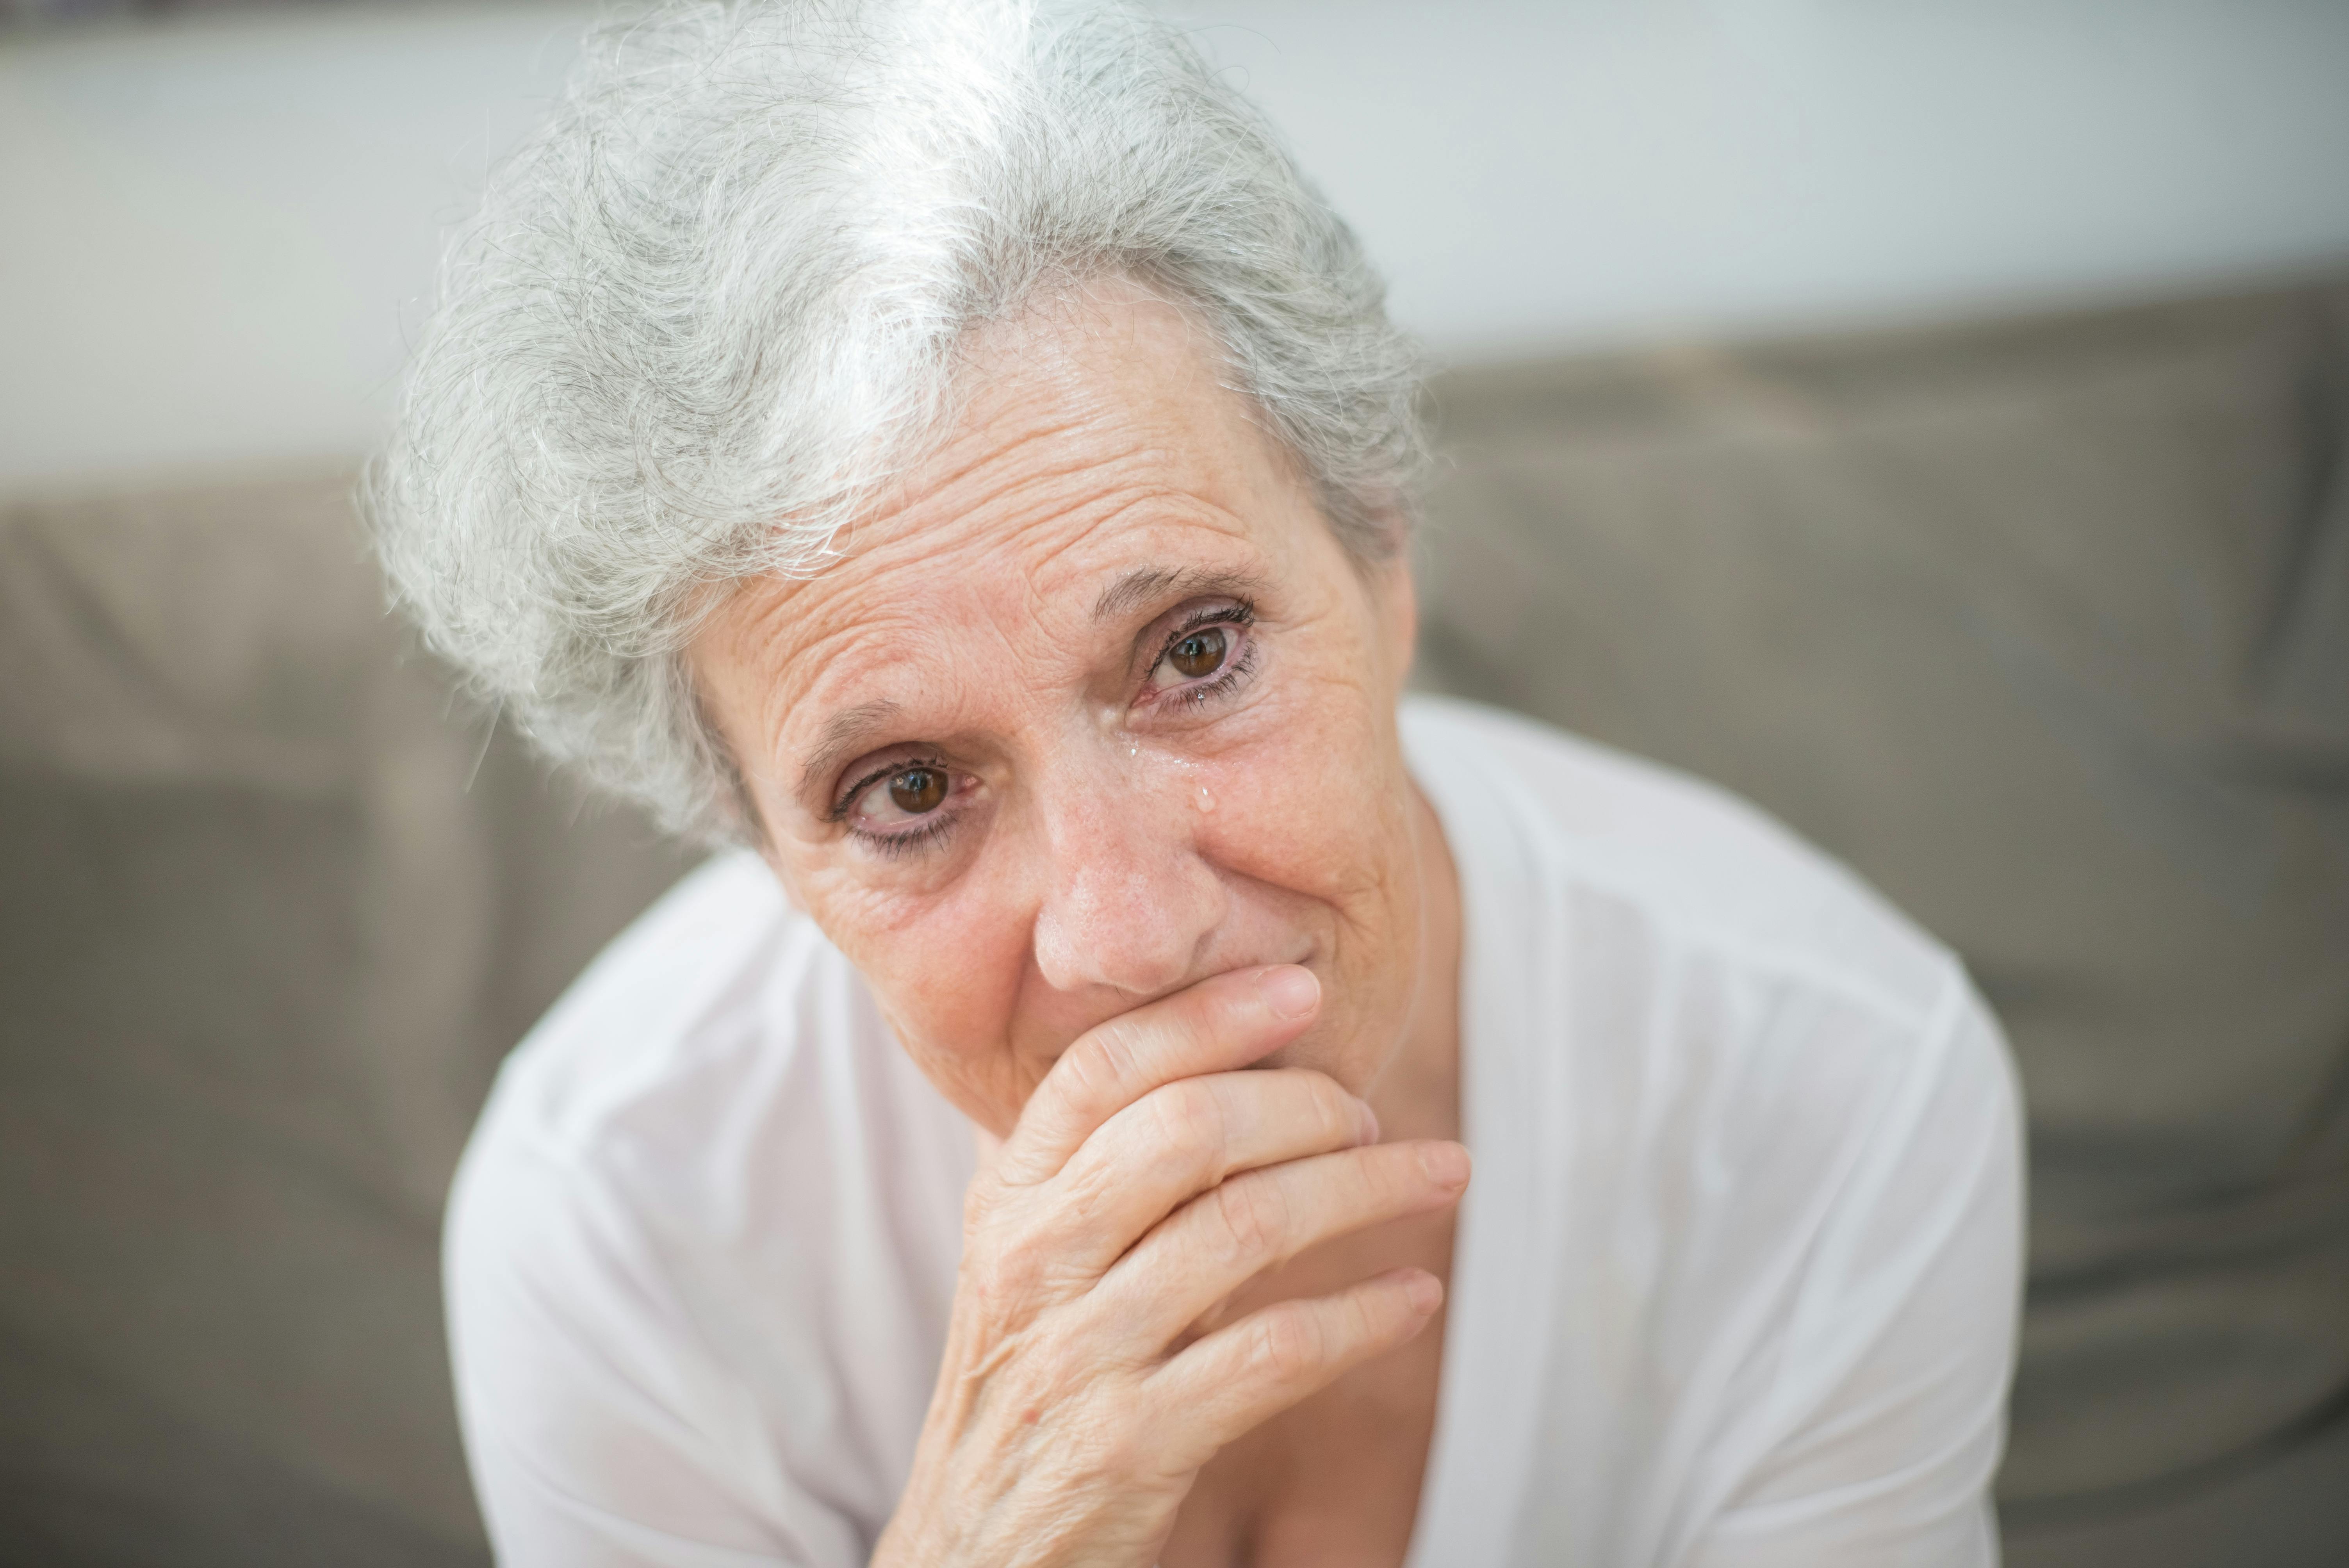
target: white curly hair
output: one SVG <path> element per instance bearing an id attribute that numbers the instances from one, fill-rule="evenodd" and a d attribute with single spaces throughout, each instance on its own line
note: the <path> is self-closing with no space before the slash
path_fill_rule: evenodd
<path id="1" fill-rule="evenodd" d="M 1318 488 L 1330 527 L 1360 558 L 1384 557 L 1408 531 L 1423 451 L 1415 346 L 1386 319 L 1383 288 L 1355 240 L 1256 114 L 1175 31 L 1131 8 L 1016 0 L 737 0 L 674 5 L 597 29 L 549 122 L 502 166 L 444 260 L 440 299 L 411 365 L 394 439 L 369 469 L 362 498 L 394 598 L 484 696 L 556 759 L 650 807 L 667 827 L 716 840 L 747 834 L 735 770 L 700 714 L 681 653 L 717 586 L 751 574 L 820 571 L 841 528 L 951 419 L 957 342 L 1047 289 L 1112 273 L 1130 276 L 1195 315 L 1222 350 L 1228 377 Z"/>

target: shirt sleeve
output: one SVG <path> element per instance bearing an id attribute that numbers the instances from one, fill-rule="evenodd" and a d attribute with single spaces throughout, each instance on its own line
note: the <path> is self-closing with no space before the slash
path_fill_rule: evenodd
<path id="1" fill-rule="evenodd" d="M 472 1477 L 499 1563 L 512 1568 L 851 1568 L 868 1557 L 868 1530 L 796 1480 L 748 1408 L 746 1393 L 700 1350 L 674 1295 L 678 1285 L 626 1209 L 585 1172 L 508 1144 L 470 1153 L 452 1196 L 444 1240 L 445 1284 L 458 1405 Z"/>
<path id="2" fill-rule="evenodd" d="M 2023 1269 L 2023 1174 L 2017 1088 L 2003 1042 L 1991 1016 L 1959 974 L 1920 1048 L 1849 1139 L 1819 1226 L 1806 1236 L 1777 1315 L 1781 1325 L 1751 1407 L 1723 1435 L 1718 1502 L 1672 1560 L 1697 1568 L 1986 1568 L 2000 1560 L 1990 1487 L 2002 1448 Z"/>

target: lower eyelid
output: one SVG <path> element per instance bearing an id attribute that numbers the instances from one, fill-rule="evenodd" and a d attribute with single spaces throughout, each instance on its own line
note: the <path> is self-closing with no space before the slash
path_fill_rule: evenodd
<path id="1" fill-rule="evenodd" d="M 953 829 L 953 818 L 943 815 L 936 820 L 923 822 L 920 826 L 900 832 L 877 832 L 868 830 L 852 828 L 851 831 L 884 854 L 895 855 L 910 852 L 942 838 Z"/>
<path id="2" fill-rule="evenodd" d="M 926 843 L 940 839 L 952 830 L 964 810 L 944 803 L 934 811 L 897 831 L 879 830 L 860 827 L 852 820 L 844 823 L 851 835 L 884 853 L 899 854 L 916 850 Z M 967 779 L 958 779 L 947 797 L 949 803 L 974 785 Z"/>

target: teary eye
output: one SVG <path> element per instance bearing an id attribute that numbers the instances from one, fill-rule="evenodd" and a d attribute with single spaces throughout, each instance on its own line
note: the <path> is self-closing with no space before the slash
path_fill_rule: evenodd
<path id="1" fill-rule="evenodd" d="M 1255 619 L 1254 603 L 1245 599 L 1194 607 L 1163 637 L 1142 697 L 1154 703 L 1164 698 L 1177 706 L 1165 711 L 1202 711 L 1234 691 L 1251 676 L 1257 659 L 1257 642 L 1251 631 Z"/>
<path id="2" fill-rule="evenodd" d="M 1167 662 L 1185 678 L 1199 678 L 1212 674 L 1222 665 L 1227 647 L 1227 638 L 1222 628 L 1210 626 L 1194 631 L 1175 642 L 1167 653 Z"/>

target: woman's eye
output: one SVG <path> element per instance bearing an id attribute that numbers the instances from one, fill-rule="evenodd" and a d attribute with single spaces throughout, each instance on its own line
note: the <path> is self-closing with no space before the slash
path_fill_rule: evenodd
<path id="1" fill-rule="evenodd" d="M 950 781 L 945 769 L 928 764 L 905 767 L 868 786 L 852 806 L 854 814 L 868 822 L 888 823 L 931 813 L 943 804 L 950 790 Z"/>
<path id="2" fill-rule="evenodd" d="M 1173 644 L 1163 659 L 1159 671 L 1176 676 L 1174 681 L 1154 680 L 1154 685 L 1165 686 L 1211 676 L 1222 666 L 1228 654 L 1229 639 L 1223 627 L 1206 626 L 1190 632 Z"/>
<path id="3" fill-rule="evenodd" d="M 943 771 L 929 768 L 916 768 L 898 774 L 889 780 L 891 799 L 899 809 L 910 814 L 922 814 L 933 810 L 943 801 L 947 791 L 947 782 Z"/>

